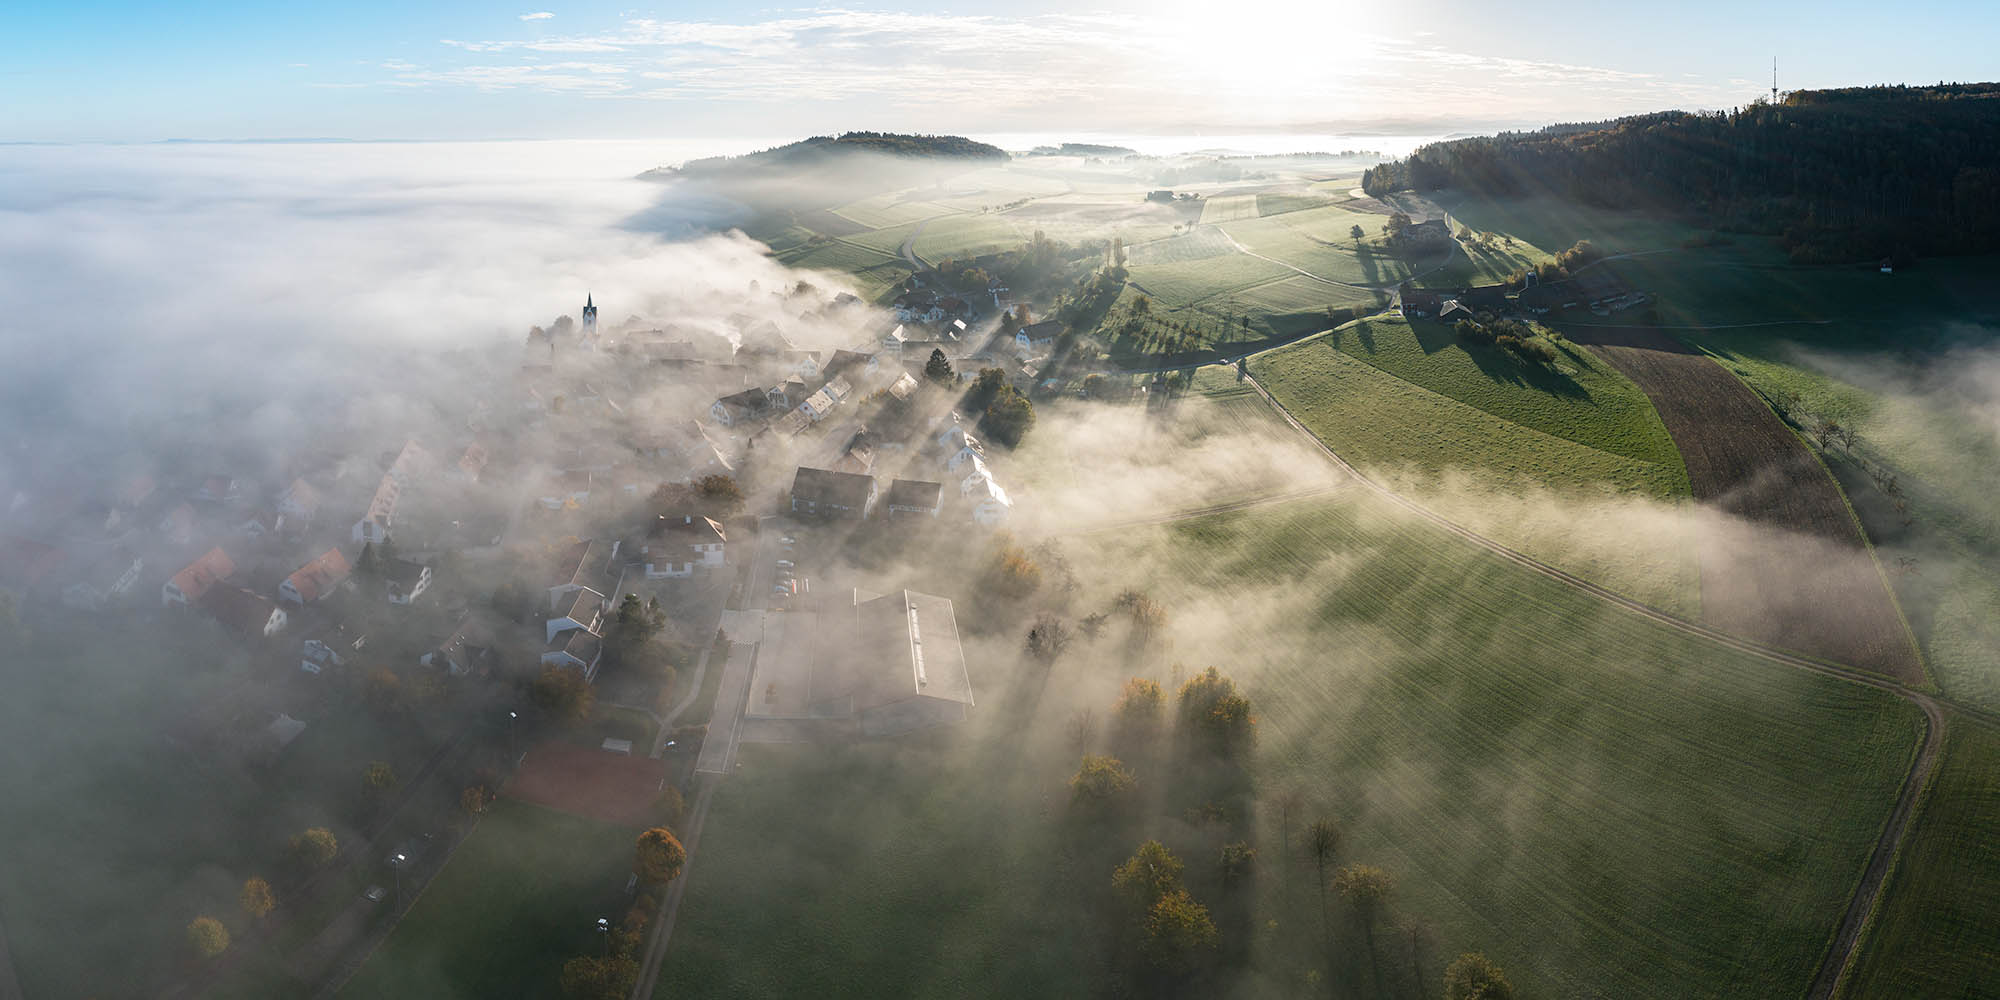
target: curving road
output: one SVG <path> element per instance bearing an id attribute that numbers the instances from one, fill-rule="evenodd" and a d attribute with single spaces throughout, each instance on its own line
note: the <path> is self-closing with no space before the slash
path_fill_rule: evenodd
<path id="1" fill-rule="evenodd" d="M 1674 615 L 1612 591 L 1541 562 L 1450 521 L 1361 474 L 1306 428 L 1247 371 L 1243 379 L 1291 425 L 1355 482 L 1395 504 L 1492 553 L 1525 568 L 1670 627 L 1776 663 L 1885 691 L 1918 707 L 1925 719 L 1925 738 L 1910 767 L 1893 808 L 1808 993 L 1809 1000 L 1830 1000 L 1854 959 L 1861 934 L 1878 902 L 1886 876 L 1908 831 L 1917 804 L 1935 771 L 1944 731 L 1943 708 L 1934 697 L 1887 678 L 1846 667 L 1815 660 L 1734 636 Z"/>

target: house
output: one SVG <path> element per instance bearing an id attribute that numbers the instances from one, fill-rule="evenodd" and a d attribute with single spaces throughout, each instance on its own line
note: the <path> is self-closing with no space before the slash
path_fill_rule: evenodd
<path id="1" fill-rule="evenodd" d="M 468 444 L 455 465 L 458 475 L 469 482 L 478 482 L 489 460 L 489 453 L 486 447 L 475 441 Z"/>
<path id="2" fill-rule="evenodd" d="M 556 555 L 551 578 L 554 582 L 548 587 L 551 609 L 555 608 L 566 595 L 580 589 L 589 589 L 601 594 L 611 593 L 618 581 L 610 578 L 607 565 L 613 554 L 612 548 L 596 540 L 581 540 L 570 545 Z"/>
<path id="3" fill-rule="evenodd" d="M 210 476 L 205 479 L 197 492 L 197 499 L 207 502 L 220 504 L 237 502 L 241 497 L 240 485 L 236 479 L 225 476 Z"/>
<path id="4" fill-rule="evenodd" d="M 981 450 L 980 443 L 961 426 L 959 416 L 955 411 L 939 422 L 940 429 L 936 439 L 939 448 L 947 453 L 969 446 L 977 450 Z"/>
<path id="5" fill-rule="evenodd" d="M 937 308 L 940 313 L 939 320 L 948 321 L 960 321 L 958 327 L 962 331 L 964 326 L 962 321 L 969 317 L 971 310 L 969 304 L 959 297 L 953 296 L 941 297 L 937 302 Z"/>
<path id="6" fill-rule="evenodd" d="M 1013 504 L 1004 489 L 988 474 L 974 474 L 961 483 L 961 494 L 969 504 L 972 518 L 977 523 L 988 528 L 997 527 L 1005 523 L 1011 514 Z"/>
<path id="7" fill-rule="evenodd" d="M 581 671 L 586 681 L 593 680 L 602 655 L 602 641 L 600 637 L 582 629 L 572 629 L 554 637 L 539 658 L 543 665 L 561 666 Z"/>
<path id="8" fill-rule="evenodd" d="M 579 469 L 553 475 L 548 478 L 538 496 L 538 502 L 547 509 L 560 510 L 570 505 L 582 506 L 589 502 L 594 474 L 588 469 Z"/>
<path id="9" fill-rule="evenodd" d="M 939 305 L 935 296 L 928 292 L 920 291 L 913 291 L 899 295 L 891 305 L 899 321 L 906 322 L 933 322 L 943 319 L 944 311 Z"/>
<path id="10" fill-rule="evenodd" d="M 140 474 L 125 480 L 113 494 L 113 505 L 114 509 L 130 512 L 136 510 L 157 492 L 157 483 L 154 477 L 148 474 Z"/>
<path id="11" fill-rule="evenodd" d="M 710 518 L 684 514 L 679 520 L 660 514 L 639 549 L 645 574 L 650 579 L 691 576 L 696 569 L 715 569 L 725 565 L 726 535 L 722 525 Z"/>
<path id="12" fill-rule="evenodd" d="M 1567 280 L 1543 284 L 1537 284 L 1524 289 L 1517 298 L 1519 305 L 1530 312 L 1537 314 L 1545 314 L 1554 310 L 1572 308 L 1580 303 L 1576 288 Z"/>
<path id="13" fill-rule="evenodd" d="M 900 401 L 907 401 L 916 391 L 919 385 L 915 377 L 907 371 L 903 371 L 886 389 L 890 396 Z"/>
<path id="14" fill-rule="evenodd" d="M 1455 298 L 1444 302 L 1438 312 L 1438 319 L 1443 322 L 1455 322 L 1459 320 L 1475 320 L 1475 316 L 1472 310 Z"/>
<path id="15" fill-rule="evenodd" d="M 1413 223 L 1403 228 L 1393 240 L 1400 247 L 1419 249 L 1431 247 L 1442 247 L 1448 245 L 1452 239 L 1449 225 L 1443 218 Z"/>
<path id="16" fill-rule="evenodd" d="M 804 416 L 809 423 L 824 419 L 838 405 L 838 401 L 827 388 L 823 387 L 801 403 L 796 411 Z"/>
<path id="17" fill-rule="evenodd" d="M 325 669 L 344 665 L 364 647 L 367 641 L 366 634 L 353 633 L 343 624 L 334 624 L 323 628 L 307 636 L 302 642 L 300 668 L 304 673 L 321 674 Z"/>
<path id="18" fill-rule="evenodd" d="M 428 474 L 434 463 L 430 455 L 413 440 L 409 440 L 391 462 L 386 474 L 394 479 L 401 485 L 406 487 L 419 476 Z"/>
<path id="19" fill-rule="evenodd" d="M 343 553 L 336 547 L 328 549 L 289 576 L 279 586 L 280 600 L 301 605 L 318 601 L 330 595 L 351 575 L 352 567 Z"/>
<path id="20" fill-rule="evenodd" d="M 388 539 L 403 488 L 403 481 L 395 476 L 384 473 L 364 515 L 354 526 L 351 532 L 351 540 L 356 543 L 379 544 Z"/>
<path id="21" fill-rule="evenodd" d="M 269 599 L 248 589 L 224 584 L 210 588 L 200 602 L 205 611 L 230 630 L 249 638 L 274 636 L 287 625 L 287 614 Z"/>
<path id="22" fill-rule="evenodd" d="M 865 736 L 891 736 L 964 721 L 975 703 L 950 599 L 905 590 L 883 596 L 855 590 L 845 608 L 823 614 L 822 629 L 828 635 L 826 669 L 814 671 L 809 715 L 855 718 Z"/>
<path id="23" fill-rule="evenodd" d="M 1041 354 L 1051 349 L 1062 331 L 1062 323 L 1058 320 L 1046 320 L 1022 327 L 1015 333 L 1015 344 L 1017 351 L 1029 354 Z"/>
<path id="24" fill-rule="evenodd" d="M 711 406 L 710 415 L 717 423 L 727 427 L 765 416 L 770 412 L 770 398 L 764 390 L 752 388 L 717 399 Z"/>
<path id="25" fill-rule="evenodd" d="M 267 509 L 253 512 L 237 525 L 237 531 L 247 537 L 256 538 L 274 536 L 281 530 L 285 519 L 284 515 L 276 510 Z"/>
<path id="26" fill-rule="evenodd" d="M 792 513 L 833 518 L 866 518 L 872 510 L 877 498 L 877 484 L 872 476 L 801 467 L 796 472 L 790 498 L 790 508 Z"/>
<path id="27" fill-rule="evenodd" d="M 609 600 L 594 590 L 583 588 L 568 593 L 552 610 L 550 616 L 545 622 L 545 643 L 553 643 L 557 635 L 570 630 L 580 629 L 594 635 L 600 635 L 609 607 Z"/>
<path id="28" fill-rule="evenodd" d="M 1499 285 L 1463 287 L 1451 296 L 1462 305 L 1473 311 L 1499 312 L 1505 310 L 1508 305 L 1504 287 Z"/>
<path id="29" fill-rule="evenodd" d="M 432 580 L 432 572 L 430 567 L 408 560 L 398 558 L 386 560 L 381 570 L 384 581 L 387 599 L 392 604 L 407 605 L 415 601 L 429 586 Z"/>
<path id="30" fill-rule="evenodd" d="M 158 526 L 165 540 L 177 545 L 183 545 L 193 542 L 196 530 L 195 512 L 191 504 L 183 502 L 169 510 Z"/>
<path id="31" fill-rule="evenodd" d="M 903 344 L 914 338 L 903 325 L 899 325 L 884 335 L 882 345 L 885 350 L 899 351 Z"/>
<path id="32" fill-rule="evenodd" d="M 104 558 L 85 572 L 82 576 L 63 590 L 62 603 L 66 606 L 78 610 L 99 610 L 132 590 L 143 572 L 145 561 L 127 553 Z"/>
<path id="33" fill-rule="evenodd" d="M 1436 316 L 1442 304 L 1441 298 L 1438 293 L 1405 288 L 1399 294 L 1401 313 L 1406 318 L 1427 318 Z"/>
<path id="34" fill-rule="evenodd" d="M 845 350 L 835 350 L 821 370 L 830 379 L 838 377 L 845 378 L 852 382 L 867 384 L 879 377 L 881 366 L 878 354 Z"/>
<path id="35" fill-rule="evenodd" d="M 780 356 L 781 360 L 792 373 L 807 379 L 818 378 L 821 369 L 819 352 L 799 349 L 784 351 Z"/>
<path id="36" fill-rule="evenodd" d="M 902 515 L 919 515 L 936 517 L 941 508 L 941 484 L 935 482 L 895 479 L 885 496 L 884 501 L 888 515 L 893 518 Z"/>
<path id="37" fill-rule="evenodd" d="M 280 514 L 295 521 L 311 521 L 319 509 L 321 501 L 319 494 L 302 478 L 296 478 L 278 500 L 277 508 Z"/>
<path id="38" fill-rule="evenodd" d="M 235 568 L 233 561 L 219 546 L 211 549 L 179 572 L 162 586 L 163 604 L 169 606 L 185 606 L 200 601 L 211 589 L 231 575 Z"/>
<path id="39" fill-rule="evenodd" d="M 851 382 L 843 376 L 833 376 L 820 388 L 833 398 L 836 403 L 846 401 L 853 393 L 853 387 Z"/>
<path id="40" fill-rule="evenodd" d="M 795 408 L 809 396 L 805 378 L 797 373 L 787 377 L 767 391 L 771 406 L 775 409 L 789 410 Z"/>
<path id="41" fill-rule="evenodd" d="M 467 614 L 460 621 L 452 633 L 433 650 L 419 657 L 419 664 L 429 667 L 442 666 L 453 676 L 482 673 L 490 669 L 495 658 L 494 650 L 484 631 L 474 624 L 472 615 Z"/>

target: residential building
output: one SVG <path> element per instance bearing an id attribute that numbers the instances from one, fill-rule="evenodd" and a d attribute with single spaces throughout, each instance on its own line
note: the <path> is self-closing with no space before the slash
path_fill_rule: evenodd
<path id="1" fill-rule="evenodd" d="M 288 619 L 286 613 L 269 599 L 248 589 L 225 584 L 210 588 L 200 601 L 202 607 L 214 618 L 232 631 L 249 638 L 269 638 L 284 629 Z"/>
<path id="2" fill-rule="evenodd" d="M 914 515 L 936 517 L 941 508 L 941 484 L 936 482 L 896 479 L 892 483 L 883 501 L 889 516 Z"/>
<path id="3" fill-rule="evenodd" d="M 319 674 L 327 669 L 344 665 L 364 647 L 367 641 L 367 635 L 351 632 L 344 624 L 331 624 L 310 634 L 302 641 L 300 669 L 305 673 Z"/>
<path id="4" fill-rule="evenodd" d="M 764 390 L 752 388 L 717 399 L 711 406 L 710 417 L 723 426 L 733 426 L 767 416 L 770 411 L 770 398 Z"/>
<path id="5" fill-rule="evenodd" d="M 982 462 L 980 471 L 967 477 L 961 484 L 961 494 L 968 504 L 973 522 L 989 528 L 1000 527 L 1010 518 L 1013 504 L 1007 493 L 983 468 Z"/>
<path id="6" fill-rule="evenodd" d="M 235 570 L 234 561 L 219 547 L 211 549 L 179 572 L 163 585 L 163 604 L 169 606 L 184 606 L 200 601 L 210 590 L 230 576 Z"/>
<path id="7" fill-rule="evenodd" d="M 582 629 L 572 629 L 554 637 L 539 658 L 543 665 L 561 666 L 581 671 L 586 680 L 593 680 L 601 659 L 602 641 L 600 637 Z"/>
<path id="8" fill-rule="evenodd" d="M 1053 347 L 1055 340 L 1061 335 L 1063 324 L 1058 320 L 1046 320 L 1021 327 L 1015 334 L 1015 345 L 1018 352 L 1030 355 L 1046 354 Z"/>
<path id="9" fill-rule="evenodd" d="M 492 645 L 485 629 L 476 624 L 473 615 L 469 613 L 460 620 L 452 633 L 435 648 L 419 657 L 419 664 L 428 667 L 443 666 L 450 675 L 457 676 L 483 673 L 491 668 L 495 658 Z"/>
<path id="10" fill-rule="evenodd" d="M 104 558 L 85 572 L 82 576 L 63 590 L 62 601 L 65 606 L 78 610 L 99 610 L 132 591 L 143 572 L 144 560 L 125 553 Z"/>
<path id="11" fill-rule="evenodd" d="M 320 507 L 321 499 L 317 491 L 302 478 L 296 478 L 278 500 L 277 508 L 280 513 L 293 520 L 308 522 L 312 520 Z"/>
<path id="12" fill-rule="evenodd" d="M 790 498 L 790 508 L 793 513 L 821 517 L 862 519 L 871 513 L 877 497 L 877 486 L 874 477 L 813 468 L 801 467 L 796 472 Z"/>
<path id="13" fill-rule="evenodd" d="M 698 569 L 715 569 L 725 565 L 726 534 L 721 524 L 709 518 L 685 515 L 678 519 L 660 515 L 639 550 L 645 575 L 651 579 L 690 576 Z"/>
<path id="14" fill-rule="evenodd" d="M 565 595 L 552 610 L 550 616 L 545 622 L 545 643 L 553 643 L 558 634 L 574 629 L 578 629 L 600 636 L 609 608 L 609 600 L 603 595 L 587 588 L 580 588 Z"/>
<path id="15" fill-rule="evenodd" d="M 597 540 L 582 540 L 571 544 L 556 555 L 550 578 L 554 581 L 548 588 L 551 609 L 555 608 L 565 595 L 580 589 L 589 589 L 601 594 L 611 593 L 619 581 L 609 573 L 609 562 L 613 554 L 613 548 Z"/>
<path id="16" fill-rule="evenodd" d="M 279 586 L 280 599 L 286 602 L 303 605 L 319 601 L 330 595 L 351 575 L 352 569 L 350 562 L 336 546 L 328 549 L 289 576 Z"/>
<path id="17" fill-rule="evenodd" d="M 384 473 L 364 515 L 354 526 L 351 532 L 351 541 L 362 544 L 380 544 L 388 539 L 405 481 L 392 474 Z"/>
<path id="18" fill-rule="evenodd" d="M 415 601 L 432 583 L 432 571 L 429 566 L 396 557 L 385 561 L 381 571 L 385 586 L 387 600 L 392 604 L 407 605 Z"/>

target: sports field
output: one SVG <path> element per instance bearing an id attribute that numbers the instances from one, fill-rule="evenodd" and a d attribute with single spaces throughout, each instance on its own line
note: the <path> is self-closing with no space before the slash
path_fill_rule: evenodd
<path id="1" fill-rule="evenodd" d="M 622 892 L 630 870 L 636 829 L 599 822 L 504 798 L 493 805 L 386 941 L 339 991 L 344 998 L 431 998 L 547 997 L 561 995 L 557 984 L 563 962 L 604 947 L 593 925 L 600 916 L 620 922 L 631 899 Z"/>

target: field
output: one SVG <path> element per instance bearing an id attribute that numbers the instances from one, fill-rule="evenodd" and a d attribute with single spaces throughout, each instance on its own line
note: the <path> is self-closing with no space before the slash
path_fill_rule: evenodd
<path id="1" fill-rule="evenodd" d="M 864 298 L 878 299 L 897 286 L 911 271 L 907 264 L 891 252 L 885 253 L 840 241 L 829 240 L 802 246 L 778 255 L 778 259 L 791 267 L 834 272 L 848 278 Z"/>
<path id="2" fill-rule="evenodd" d="M 1205 200 L 1200 222 L 1205 225 L 1255 218 L 1259 215 L 1258 195 L 1215 195 Z"/>
<path id="3" fill-rule="evenodd" d="M 1801 989 L 1856 880 L 1916 743 L 1917 713 L 1880 693 L 1757 661 L 1615 609 L 1475 549 L 1357 490 L 1332 497 L 1088 536 L 1069 543 L 1087 606 L 1136 581 L 1153 581 L 1177 624 L 1172 661 L 1218 664 L 1244 682 L 1262 721 L 1250 780 L 1265 799 L 1253 825 L 1261 873 L 1252 900 L 1244 969 L 1221 996 L 1297 996 L 1308 971 L 1326 968 L 1306 872 L 1287 855 L 1270 795 L 1296 787 L 1306 803 L 1293 817 L 1335 815 L 1344 830 L 1340 859 L 1381 865 L 1397 876 L 1393 915 L 1424 920 L 1438 935 L 1441 956 L 1478 947 L 1497 959 L 1527 996 L 1770 996 Z M 1114 652 L 1066 658 L 1046 681 L 1028 684 L 990 644 L 974 675 L 982 708 L 961 732 L 846 748 L 745 747 L 744 765 L 718 792 L 656 996 L 1091 995 L 1118 989 L 1107 917 L 1090 904 L 1128 843 L 1101 844 L 1066 817 L 1064 782 L 1076 759 L 1060 736 L 1079 707 L 1105 708 L 1125 670 L 1172 680 L 1165 656 L 1122 667 Z M 1202 842 L 1176 815 L 1149 818 L 1145 834 Z M 1142 770 L 1141 784 L 1173 779 Z"/>
<path id="4" fill-rule="evenodd" d="M 594 747 L 552 742 L 532 748 L 502 791 L 508 797 L 615 825 L 642 826 L 649 822 L 669 769 L 663 762 L 643 755 L 648 746 L 635 746 L 634 755 L 613 754 Z"/>
<path id="5" fill-rule="evenodd" d="M 1837 483 L 1819 460 L 1763 401 L 1719 365 L 1659 331 L 1588 331 L 1593 347 L 1648 393 L 1684 456 L 1694 499 L 1728 518 L 1704 518 L 1701 561 L 1704 619 L 1726 630 L 1922 684 L 1925 677 L 1898 612 Z"/>
<path id="6" fill-rule="evenodd" d="M 1133 264 L 1129 269 L 1130 283 L 1152 297 L 1158 305 L 1171 309 L 1184 308 L 1218 295 L 1288 276 L 1294 273 L 1281 265 L 1240 254 L 1146 265 Z"/>
<path id="7" fill-rule="evenodd" d="M 603 947 L 593 926 L 600 915 L 618 922 L 630 900 L 623 894 L 636 830 L 572 816 L 517 801 L 498 801 L 423 893 L 393 934 L 339 993 L 352 998 L 548 997 L 558 995 L 557 978 L 565 960 Z"/>
<path id="8" fill-rule="evenodd" d="M 1941 766 L 1885 889 L 1886 894 L 1861 945 L 1858 961 L 1840 996 L 1855 999 L 1886 996 L 1966 997 L 1991 995 L 2000 985 L 2000 925 L 1993 916 L 2000 911 L 2000 842 L 1993 833 L 2000 825 L 2000 732 L 1967 720 L 1951 723 Z"/>
<path id="9" fill-rule="evenodd" d="M 1407 324 L 1364 321 L 1251 359 L 1250 372 L 1305 426 L 1350 463 L 1444 516 L 1542 560 L 1662 608 L 1689 615 L 1699 607 L 1698 570 L 1685 508 L 1687 476 L 1677 457 L 1661 447 L 1658 418 L 1628 395 L 1638 390 L 1600 368 L 1577 367 L 1603 399 L 1602 416 L 1580 409 L 1578 400 L 1481 374 L 1468 358 L 1453 363 L 1434 351 L 1420 359 L 1388 337 L 1414 338 Z M 1482 405 L 1452 398 L 1454 391 Z"/>
<path id="10" fill-rule="evenodd" d="M 926 223 L 914 242 L 913 251 L 924 261 L 932 263 L 951 257 L 968 257 L 1010 249 L 1016 249 L 1032 235 L 1004 215 L 985 214 L 953 216 L 935 219 Z"/>

